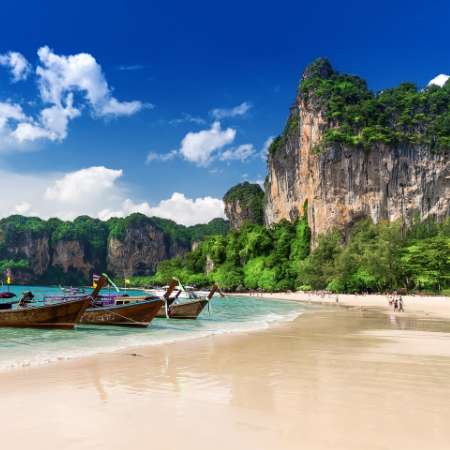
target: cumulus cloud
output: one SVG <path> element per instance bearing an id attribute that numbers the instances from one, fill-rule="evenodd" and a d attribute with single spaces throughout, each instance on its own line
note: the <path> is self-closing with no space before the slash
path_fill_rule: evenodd
<path id="1" fill-rule="evenodd" d="M 252 106 L 249 102 L 244 102 L 239 105 L 228 109 L 224 108 L 218 108 L 211 110 L 211 114 L 214 118 L 219 120 L 225 118 L 240 116 L 244 115 L 249 111 Z"/>
<path id="2" fill-rule="evenodd" d="M 38 49 L 38 54 L 41 65 L 37 67 L 36 72 L 39 78 L 39 86 L 42 99 L 47 102 L 56 105 L 62 105 L 66 94 L 78 91 L 83 92 L 87 101 L 98 116 L 116 116 L 133 114 L 141 109 L 143 105 L 140 101 L 120 102 L 113 96 L 100 66 L 92 55 L 85 53 L 81 53 L 67 56 L 54 53 L 47 45 Z"/>
<path id="3" fill-rule="evenodd" d="M 238 160 L 242 162 L 246 160 L 255 154 L 255 150 L 252 144 L 242 144 L 235 148 L 228 149 L 223 151 L 219 158 L 220 160 L 225 161 Z"/>
<path id="4" fill-rule="evenodd" d="M 0 153 L 8 152 L 12 150 L 21 150 L 21 141 L 15 136 L 15 132 L 19 123 L 20 127 L 31 126 L 30 122 L 31 120 L 24 112 L 21 106 L 17 104 L 8 102 L 0 102 Z"/>
<path id="5" fill-rule="evenodd" d="M 183 158 L 200 166 L 207 166 L 212 160 L 216 151 L 233 142 L 236 135 L 236 130 L 231 128 L 221 129 L 220 122 L 216 121 L 212 125 L 210 129 L 204 130 L 197 132 L 190 132 L 186 134 L 181 143 L 180 153 Z"/>
<path id="6" fill-rule="evenodd" d="M 171 197 L 161 201 L 153 206 L 145 201 L 141 202 L 131 199 L 128 191 L 119 183 L 124 171 L 117 169 L 113 169 L 101 166 L 94 166 L 63 174 L 27 175 L 0 171 L 0 175 L 5 185 L 0 198 L 0 216 L 7 216 L 11 214 L 20 214 L 45 218 L 56 217 L 66 220 L 70 220 L 80 215 L 88 215 L 105 220 L 111 217 L 122 217 L 135 212 L 140 212 L 149 216 L 157 216 L 171 219 L 181 224 L 190 225 L 198 223 L 205 223 L 216 217 L 224 217 L 224 208 L 221 200 L 213 197 L 203 197 L 191 199 L 180 193 L 173 193 Z M 21 185 L 21 189 L 16 188 Z"/>
<path id="7" fill-rule="evenodd" d="M 8 53 L 0 55 L 0 65 L 4 66 L 10 69 L 12 77 L 13 82 L 17 82 L 26 79 L 31 71 L 31 66 L 25 57 L 21 53 L 9 51 Z"/>
<path id="8" fill-rule="evenodd" d="M 450 76 L 445 74 L 439 74 L 428 83 L 428 86 L 435 85 L 442 87 L 445 83 L 449 80 Z"/>
<path id="9" fill-rule="evenodd" d="M 120 208 L 115 210 L 105 209 L 99 212 L 99 218 L 106 220 L 112 217 L 123 217 L 132 213 L 139 212 L 148 216 L 155 216 L 170 219 L 180 224 L 187 225 L 194 225 L 200 223 L 206 223 L 215 218 L 220 217 L 225 218 L 223 200 L 207 196 L 194 199 L 187 198 L 184 194 L 175 192 L 170 198 L 159 202 L 156 206 L 152 207 L 148 202 L 136 203 L 129 199 L 123 201 Z"/>
<path id="10" fill-rule="evenodd" d="M 122 170 L 116 170 L 107 168 L 103 166 L 96 166 L 69 173 L 58 179 L 50 186 L 45 190 L 45 199 L 70 204 L 82 204 L 87 200 L 87 196 L 100 198 L 104 193 L 109 191 L 114 187 L 116 180 L 122 176 Z"/>
<path id="11" fill-rule="evenodd" d="M 81 53 L 73 55 L 58 55 L 46 46 L 38 49 L 39 64 L 36 70 L 36 74 L 40 97 L 45 106 L 37 114 L 30 116 L 25 114 L 20 105 L 9 102 L 0 102 L 0 151 L 9 151 L 19 149 L 26 149 L 26 144 L 38 140 L 62 141 L 67 137 L 69 121 L 81 115 L 83 109 L 88 106 L 94 117 L 116 117 L 133 115 L 143 108 L 152 108 L 152 104 L 145 104 L 139 101 L 120 101 L 112 95 L 112 91 L 105 78 L 101 68 L 93 56 L 87 53 Z M 0 55 L 0 64 L 10 68 L 14 81 L 25 79 L 31 71 L 31 66 L 21 53 L 13 52 Z M 81 98 L 77 97 L 77 106 L 74 101 L 76 93 L 81 93 Z"/>

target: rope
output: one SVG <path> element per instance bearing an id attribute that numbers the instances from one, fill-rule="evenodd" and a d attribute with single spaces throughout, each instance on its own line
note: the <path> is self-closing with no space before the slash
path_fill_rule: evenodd
<path id="1" fill-rule="evenodd" d="M 108 311 L 114 315 L 118 316 L 124 319 L 137 324 L 142 324 L 142 322 L 135 321 L 135 320 L 128 317 L 122 315 L 114 311 Z"/>

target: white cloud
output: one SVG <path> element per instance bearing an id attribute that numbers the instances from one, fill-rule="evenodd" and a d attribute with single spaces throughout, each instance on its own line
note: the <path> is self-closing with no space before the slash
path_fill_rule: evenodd
<path id="1" fill-rule="evenodd" d="M 92 55 L 85 53 L 81 53 L 67 56 L 54 53 L 49 47 L 45 46 L 37 50 L 41 65 L 37 67 L 36 72 L 39 78 L 39 85 L 41 96 L 44 101 L 58 106 L 62 105 L 66 94 L 78 91 L 83 91 L 87 100 L 97 116 L 116 116 L 133 114 L 141 109 L 143 105 L 140 101 L 121 102 L 112 96 L 110 89 L 100 66 Z"/>
<path id="2" fill-rule="evenodd" d="M 181 142 L 180 154 L 187 160 L 195 163 L 200 166 L 207 166 L 212 160 L 216 151 L 233 142 L 236 135 L 236 129 L 229 128 L 222 130 L 221 127 L 220 122 L 216 121 L 212 125 L 210 129 L 204 130 L 197 132 L 188 132 Z"/>
<path id="3" fill-rule="evenodd" d="M 122 176 L 123 171 L 111 169 L 101 166 L 96 166 L 84 169 L 73 172 L 67 174 L 63 177 L 57 180 L 45 190 L 45 199 L 70 204 L 82 204 L 89 200 L 88 195 L 92 200 L 92 196 L 100 198 L 104 193 L 109 191 L 114 187 L 116 180 Z"/>
<path id="4" fill-rule="evenodd" d="M 144 108 L 152 108 L 153 105 L 136 101 L 120 101 L 115 98 L 103 74 L 101 67 L 92 55 L 85 53 L 66 56 L 56 54 L 46 46 L 38 50 L 40 64 L 36 69 L 36 74 L 41 100 L 46 106 L 34 117 L 27 116 L 20 105 L 9 102 L 0 102 L 0 151 L 26 150 L 29 143 L 39 140 L 62 141 L 67 137 L 69 121 L 81 115 L 86 103 L 96 117 L 107 117 L 130 116 Z M 0 64 L 10 68 L 14 81 L 25 79 L 31 71 L 31 67 L 27 60 L 18 52 L 9 52 L 0 56 Z M 81 92 L 85 96 L 81 99 L 77 97 L 79 105 L 74 105 L 74 95 Z"/>
<path id="5" fill-rule="evenodd" d="M 24 149 L 21 140 L 17 139 L 16 132 L 19 125 L 22 128 L 26 126 L 31 126 L 29 122 L 32 120 L 26 116 L 20 105 L 8 102 L 0 102 L 0 153 L 4 153 L 13 150 L 20 150 Z"/>
<path id="6" fill-rule="evenodd" d="M 15 213 L 22 215 L 27 215 L 30 213 L 32 206 L 27 202 L 25 201 L 20 203 L 15 206 Z"/>
<path id="7" fill-rule="evenodd" d="M 263 147 L 260 154 L 262 159 L 265 160 L 267 159 L 270 146 L 273 142 L 275 137 L 271 136 L 267 138 L 263 145 Z"/>
<path id="8" fill-rule="evenodd" d="M 235 148 L 228 149 L 222 152 L 219 158 L 220 160 L 225 161 L 238 160 L 242 162 L 246 160 L 255 154 L 255 150 L 252 144 L 242 144 Z"/>
<path id="9" fill-rule="evenodd" d="M 30 123 L 19 123 L 14 131 L 12 131 L 10 135 L 19 143 L 23 143 L 40 139 L 56 140 L 56 135 L 52 133 L 48 130 L 37 125 Z"/>
<path id="10" fill-rule="evenodd" d="M 169 161 L 173 159 L 179 154 L 177 150 L 173 150 L 167 153 L 161 154 L 154 152 L 149 152 L 147 155 L 146 160 L 146 164 L 149 164 L 154 161 L 158 161 L 165 162 Z"/>
<path id="11" fill-rule="evenodd" d="M 215 218 L 220 217 L 225 218 L 223 200 L 207 196 L 194 199 L 187 198 L 184 194 L 175 192 L 169 199 L 163 200 L 155 207 L 151 207 L 148 202 L 136 203 L 129 199 L 124 200 L 120 209 L 113 211 L 107 209 L 100 211 L 99 216 L 102 220 L 106 220 L 111 217 L 123 217 L 135 212 L 139 212 L 149 216 L 155 216 L 173 220 L 178 223 L 189 226 L 201 223 L 206 223 Z"/>
<path id="12" fill-rule="evenodd" d="M 428 83 L 428 86 L 435 85 L 442 87 L 447 81 L 450 77 L 449 75 L 443 74 L 439 74 Z"/>
<path id="13" fill-rule="evenodd" d="M 18 214 L 38 216 L 43 218 L 56 217 L 66 220 L 70 220 L 80 215 L 88 215 L 105 220 L 111 217 L 122 217 L 135 212 L 140 212 L 149 216 L 157 216 L 171 219 L 181 224 L 190 225 L 198 223 L 205 223 L 216 217 L 224 217 L 224 210 L 222 200 L 210 197 L 203 197 L 191 199 L 180 193 L 175 193 L 169 198 L 161 201 L 153 207 L 147 202 L 138 202 L 130 198 L 129 193 L 119 182 L 123 174 L 121 169 L 113 169 L 101 167 L 90 167 L 63 174 L 55 174 L 51 173 L 34 175 L 13 173 L 0 170 L 0 176 L 4 184 L 0 198 L 0 218 L 13 214 Z"/>
<path id="14" fill-rule="evenodd" d="M 10 120 L 19 121 L 28 120 L 22 109 L 20 105 L 7 102 L 0 102 L 0 129 L 1 129 L 7 126 Z"/>
<path id="15" fill-rule="evenodd" d="M 218 108 L 211 110 L 211 115 L 215 118 L 219 120 L 224 118 L 240 116 L 244 115 L 249 111 L 252 106 L 249 102 L 244 102 L 230 109 Z"/>
<path id="16" fill-rule="evenodd" d="M 17 82 L 26 79 L 31 71 L 31 66 L 25 57 L 21 53 L 9 51 L 8 53 L 0 55 L 0 65 L 4 66 L 9 68 L 11 72 L 13 78 L 13 82 Z"/>

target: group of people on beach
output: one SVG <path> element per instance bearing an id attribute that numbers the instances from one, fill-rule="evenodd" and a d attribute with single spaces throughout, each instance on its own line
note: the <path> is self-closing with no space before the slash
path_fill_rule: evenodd
<path id="1" fill-rule="evenodd" d="M 394 312 L 404 312 L 404 308 L 402 296 L 401 295 L 397 295 L 397 292 L 392 293 L 394 294 L 389 294 L 388 297 L 389 305 L 394 308 Z"/>

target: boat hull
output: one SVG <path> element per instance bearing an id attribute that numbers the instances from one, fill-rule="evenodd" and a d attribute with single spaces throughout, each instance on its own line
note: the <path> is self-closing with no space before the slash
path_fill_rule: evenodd
<path id="1" fill-rule="evenodd" d="M 46 328 L 73 329 L 75 325 L 79 322 L 83 313 L 90 304 L 90 298 L 84 298 L 76 300 L 50 305 L 12 309 L 0 311 L 0 327 L 29 328 Z"/>
<path id="2" fill-rule="evenodd" d="M 143 301 L 132 303 L 99 307 L 92 307 L 87 309 L 83 314 L 80 321 L 81 324 L 106 325 L 124 326 L 143 327 L 147 327 L 160 309 L 164 302 L 161 300 L 152 300 L 148 301 Z"/>
<path id="3" fill-rule="evenodd" d="M 197 300 L 193 300 L 186 302 L 175 304 L 170 305 L 168 309 L 168 314 L 169 318 L 174 319 L 196 319 L 200 314 L 208 303 L 208 300 L 204 299 L 199 299 Z M 156 317 L 162 318 L 166 318 L 166 313 L 164 303 L 158 313 Z"/>

